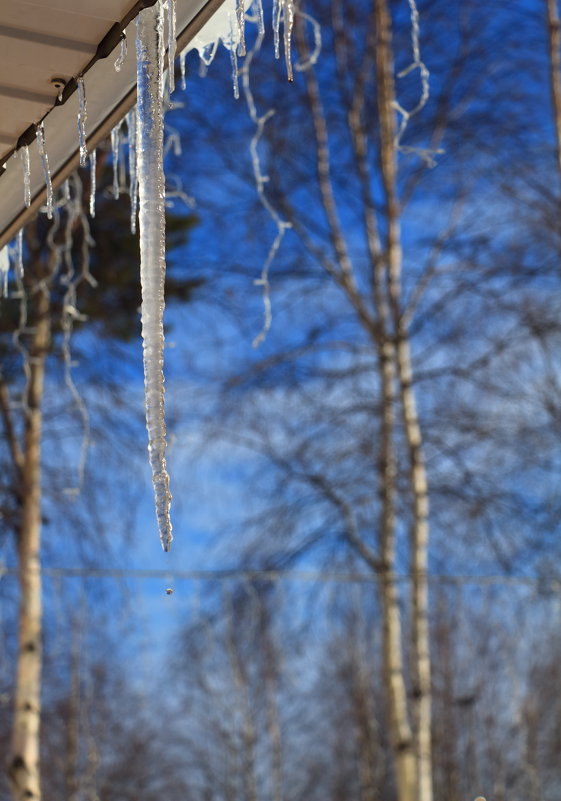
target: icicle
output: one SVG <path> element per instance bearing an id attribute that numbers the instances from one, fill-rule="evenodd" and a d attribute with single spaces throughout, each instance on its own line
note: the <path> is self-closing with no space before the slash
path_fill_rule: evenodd
<path id="1" fill-rule="evenodd" d="M 128 142 L 129 178 L 130 176 L 130 200 L 131 204 L 130 221 L 130 229 L 133 236 L 136 232 L 136 223 L 138 204 L 137 152 L 136 142 L 137 134 L 137 115 L 136 108 L 127 114 Z"/>
<path id="2" fill-rule="evenodd" d="M 70 191 L 69 180 L 67 179 L 63 182 L 62 189 L 62 196 L 64 201 L 66 202 L 70 201 Z"/>
<path id="3" fill-rule="evenodd" d="M 187 51 L 186 49 L 181 52 L 180 57 L 181 84 L 182 90 L 185 91 L 186 89 L 186 59 Z"/>
<path id="4" fill-rule="evenodd" d="M 97 162 L 96 153 L 96 149 L 94 148 L 89 155 L 90 167 L 90 186 L 89 209 L 90 216 L 95 219 L 95 209 L 96 187 L 96 168 Z"/>
<path id="5" fill-rule="evenodd" d="M 235 100 L 239 99 L 239 84 L 238 77 L 239 79 L 237 57 L 237 49 L 232 24 L 230 24 L 230 46 L 229 46 L 232 69 L 233 92 Z"/>
<path id="6" fill-rule="evenodd" d="M 24 202 L 26 207 L 29 208 L 31 201 L 30 176 L 30 162 L 29 149 L 28 145 L 24 145 L 20 150 L 23 172 L 24 194 Z"/>
<path id="7" fill-rule="evenodd" d="M 171 545 L 172 533 L 169 510 L 171 497 L 165 456 L 166 436 L 164 405 L 163 351 L 164 345 L 163 319 L 165 270 L 165 182 L 163 168 L 163 115 L 162 104 L 163 62 L 160 44 L 163 30 L 160 8 L 157 4 L 140 12 L 137 21 L 137 57 L 138 115 L 137 148 L 140 206 L 139 216 L 140 234 L 142 302 L 142 328 L 144 363 L 146 418 L 149 442 L 148 447 L 155 495 L 157 519 L 163 548 L 168 551 Z"/>
<path id="8" fill-rule="evenodd" d="M 218 48 L 219 40 L 217 40 L 206 45 L 199 54 L 201 60 L 203 65 L 208 68 L 214 59 Z M 206 75 L 206 69 L 205 72 Z"/>
<path id="9" fill-rule="evenodd" d="M 115 61 L 114 65 L 116 72 L 120 72 L 123 65 L 125 61 L 127 54 L 127 42 L 126 33 L 123 33 L 121 38 L 120 45 L 120 50 L 119 55 Z"/>
<path id="10" fill-rule="evenodd" d="M 235 47 L 232 47 L 230 51 L 231 62 L 232 66 L 232 72 L 233 92 L 235 100 L 239 99 L 238 67 L 237 60 L 237 55 Z"/>
<path id="11" fill-rule="evenodd" d="M 166 0 L 166 5 L 168 28 L 168 83 L 170 97 L 173 93 L 175 88 L 175 78 L 174 69 L 176 50 L 176 4 L 175 0 Z"/>
<path id="12" fill-rule="evenodd" d="M 273 23 L 274 45 L 274 53 L 275 59 L 280 59 L 280 38 L 279 34 L 282 5 L 281 6 L 282 0 L 274 0 L 273 5 Z"/>
<path id="13" fill-rule="evenodd" d="M 121 121 L 111 130 L 111 145 L 112 151 L 113 173 L 113 192 L 115 199 L 119 198 L 120 193 L 118 169 L 119 167 L 119 134 L 121 125 Z"/>
<path id="14" fill-rule="evenodd" d="M 8 244 L 0 250 L 0 297 L 7 297 L 8 293 L 8 274 L 10 265 Z"/>
<path id="15" fill-rule="evenodd" d="M 17 235 L 16 246 L 16 278 L 19 280 L 23 279 L 24 274 L 23 253 L 23 228 L 20 228 Z"/>
<path id="16" fill-rule="evenodd" d="M 292 33 L 294 21 L 294 0 L 283 0 L 283 19 L 284 41 L 284 50 L 288 81 L 293 82 L 293 74 L 291 54 L 291 47 Z"/>
<path id="17" fill-rule="evenodd" d="M 78 100 L 79 104 L 78 119 L 80 166 L 82 167 L 86 166 L 88 153 L 87 152 L 85 126 L 87 118 L 87 111 L 85 89 L 83 77 L 82 75 L 77 78 Z"/>
<path id="18" fill-rule="evenodd" d="M 246 56 L 245 31 L 245 0 L 237 0 L 236 11 L 239 41 L 237 53 L 240 57 Z"/>
<path id="19" fill-rule="evenodd" d="M 127 180 L 127 168 L 128 170 L 127 160 L 124 156 L 123 152 L 119 161 L 119 184 L 120 188 L 126 192 Z M 121 151 L 123 151 L 124 145 L 124 135 L 121 130 Z"/>
<path id="20" fill-rule="evenodd" d="M 262 0 L 254 0 L 253 4 L 254 4 L 256 11 L 257 20 L 258 28 L 258 34 L 264 34 L 265 32 L 264 14 L 263 11 Z"/>
<path id="21" fill-rule="evenodd" d="M 37 132 L 36 134 L 39 152 L 45 179 L 46 189 L 46 211 L 49 221 L 53 216 L 53 194 L 50 171 L 48 159 L 48 155 L 46 150 L 44 126 L 42 121 L 37 127 Z"/>

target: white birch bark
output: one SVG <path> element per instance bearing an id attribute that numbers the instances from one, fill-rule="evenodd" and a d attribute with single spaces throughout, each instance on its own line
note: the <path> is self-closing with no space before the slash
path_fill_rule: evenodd
<path id="1" fill-rule="evenodd" d="M 411 563 L 413 577 L 412 596 L 412 642 L 413 688 L 416 764 L 416 801 L 432 801 L 431 706 L 431 681 L 428 612 L 428 586 L 427 569 L 429 528 L 428 523 L 428 486 L 423 454 L 423 446 L 413 386 L 413 375 L 410 344 L 407 331 L 402 322 L 400 297 L 402 260 L 400 212 L 397 190 L 397 169 L 394 70 L 392 48 L 391 19 L 386 0 L 376 0 L 375 11 L 377 36 L 376 61 L 378 108 L 380 123 L 380 142 L 381 169 L 386 201 L 387 237 L 387 260 L 389 276 L 389 296 L 395 336 L 395 358 L 404 431 L 408 450 L 410 487 L 412 495 Z"/>
<path id="2" fill-rule="evenodd" d="M 237 695 L 239 699 L 241 712 L 242 770 L 243 793 L 245 801 L 258 801 L 258 795 L 255 772 L 255 752 L 257 737 L 254 722 L 247 676 L 238 648 L 234 626 L 234 613 L 231 598 L 227 595 L 224 606 L 227 616 L 226 646 Z"/>
<path id="3" fill-rule="evenodd" d="M 416 801 L 416 766 L 412 734 L 408 711 L 404 666 L 400 601 L 398 585 L 395 580 L 395 511 L 396 463 L 392 435 L 394 424 L 394 382 L 395 376 L 393 346 L 388 342 L 383 345 L 380 368 L 382 378 L 383 410 L 381 449 L 382 470 L 381 481 L 381 518 L 380 522 L 382 571 L 380 578 L 380 588 L 382 604 L 384 681 L 389 708 L 390 726 L 390 739 L 395 765 L 396 786 L 398 801 Z"/>
<path id="4" fill-rule="evenodd" d="M 41 459 L 42 403 L 46 353 L 50 336 L 50 310 L 48 290 L 44 289 L 37 294 L 37 318 L 29 355 L 29 379 L 27 393 L 27 412 L 23 456 L 21 488 L 22 500 L 22 515 L 18 540 L 20 604 L 17 659 L 11 751 L 8 768 L 11 791 L 14 801 L 41 801 L 39 760 L 41 701 L 42 636 L 42 598 L 40 552 L 41 526 Z"/>
<path id="5" fill-rule="evenodd" d="M 318 184 L 336 258 L 336 266 L 326 268 L 346 294 L 376 348 L 382 400 L 379 483 L 380 501 L 379 545 L 381 554 L 378 566 L 382 607 L 384 676 L 390 723 L 390 738 L 395 768 L 398 801 L 432 801 L 430 662 L 428 631 L 428 589 L 426 571 L 428 536 L 428 514 L 426 474 L 422 457 L 422 442 L 412 385 L 410 348 L 407 333 L 400 327 L 399 308 L 402 257 L 399 204 L 397 194 L 396 136 L 394 71 L 391 32 L 391 20 L 386 0 L 374 0 L 374 36 L 368 46 L 348 117 L 364 203 L 366 235 L 373 272 L 374 318 L 357 287 L 332 189 L 327 129 L 321 105 L 318 85 L 311 68 L 305 74 L 316 139 Z M 401 406 L 410 462 L 410 480 L 413 502 L 412 516 L 413 626 L 412 646 L 415 689 L 415 736 L 412 731 L 407 698 L 399 589 L 395 579 L 395 509 L 396 487 L 395 418 L 397 406 Z M 380 128 L 380 173 L 385 191 L 386 205 L 383 211 L 387 233 L 386 247 L 382 248 L 376 220 L 376 207 L 371 194 L 372 182 L 368 165 L 366 137 L 362 116 L 371 61 L 375 62 L 378 113 Z M 307 55 L 300 24 L 296 24 L 296 39 L 303 58 Z M 371 565 L 367 546 L 354 536 L 351 541 Z"/>
<path id="6" fill-rule="evenodd" d="M 559 172 L 561 177 L 561 23 L 558 10 L 557 0 L 546 0 L 547 28 L 549 51 L 550 81 L 554 123 L 556 139 L 556 153 Z"/>

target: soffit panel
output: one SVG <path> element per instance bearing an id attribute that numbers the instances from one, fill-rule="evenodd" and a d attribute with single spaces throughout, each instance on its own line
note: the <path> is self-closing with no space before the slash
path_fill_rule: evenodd
<path id="1" fill-rule="evenodd" d="M 34 3 L 27 0 L 28 5 L 48 9 L 52 12 L 72 14 L 82 14 L 115 22 L 122 20 L 132 5 L 128 0 L 90 0 L 90 2 L 84 2 L 84 0 L 43 0 Z M 10 4 L 5 0 L 3 1 L 0 7 Z"/>
<path id="2" fill-rule="evenodd" d="M 106 32 L 108 23 L 119 22 L 121 16 L 113 20 L 113 15 L 109 17 L 97 16 L 93 13 L 81 13 L 74 11 L 56 11 L 42 4 L 36 5 L 23 2 L 19 2 L 11 5 L 2 15 L 2 24 L 24 31 L 39 32 L 43 35 L 56 36 L 63 36 L 97 44 Z"/>

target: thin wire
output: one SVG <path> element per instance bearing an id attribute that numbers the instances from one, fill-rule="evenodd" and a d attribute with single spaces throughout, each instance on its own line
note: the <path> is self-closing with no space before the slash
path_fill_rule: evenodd
<path id="1" fill-rule="evenodd" d="M 165 579 L 216 580 L 229 580 L 233 578 L 240 578 L 246 580 L 261 578 L 277 581 L 283 580 L 328 583 L 332 582 L 349 583 L 376 583 L 382 579 L 381 575 L 352 572 L 336 572 L 289 570 L 213 569 L 189 570 L 178 570 L 139 568 L 114 568 L 44 567 L 41 572 L 46 576 L 126 578 L 133 577 L 140 579 L 160 578 Z M 550 589 L 561 592 L 561 578 L 556 576 L 534 577 L 490 575 L 480 576 L 456 574 L 432 574 L 427 577 L 430 583 L 470 584 L 479 585 L 503 584 L 533 586 L 546 586 Z M 410 573 L 394 573 L 382 578 L 400 582 L 410 582 L 414 576 Z M 0 565 L 0 577 L 7 575 L 16 575 L 19 570 L 15 567 Z"/>

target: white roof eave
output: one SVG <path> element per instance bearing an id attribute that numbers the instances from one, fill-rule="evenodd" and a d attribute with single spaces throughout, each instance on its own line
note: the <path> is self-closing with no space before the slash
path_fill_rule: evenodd
<path id="1" fill-rule="evenodd" d="M 0 103 L 21 116 L 21 127 L 18 136 L 31 129 L 25 114 L 32 109 L 37 115 L 30 125 L 39 123 L 44 117 L 45 139 L 54 189 L 76 170 L 79 163 L 77 118 L 78 114 L 78 93 L 74 90 L 62 105 L 55 105 L 57 90 L 49 88 L 53 76 L 76 77 L 91 63 L 84 75 L 87 104 L 87 146 L 90 153 L 136 103 L 135 19 L 125 28 L 129 45 L 129 52 L 120 71 L 115 71 L 114 62 L 119 50 L 119 43 L 108 57 L 92 59 L 97 47 L 80 39 L 75 41 L 63 31 L 54 35 L 48 30 L 19 34 L 32 42 L 34 53 L 41 52 L 43 58 L 51 45 L 54 51 L 44 61 L 44 75 L 40 83 L 41 91 L 32 92 L 23 87 L 18 94 L 17 76 L 5 86 L 0 85 Z M 5 170 L 0 176 L 0 248 L 5 245 L 46 201 L 46 191 L 43 172 L 36 143 L 33 138 L 29 145 L 31 172 L 31 205 L 27 209 L 24 204 L 23 169 L 17 150 L 17 136 L 11 144 L 6 134 L 2 135 L 0 118 L 0 153 L 5 154 Z M 221 5 L 224 0 L 176 0 L 178 53 L 183 50 Z M 104 36 L 116 23 L 110 18 L 112 0 L 93 4 L 87 0 L 62 0 L 48 0 L 49 5 L 56 5 L 66 19 L 80 18 L 80 5 L 89 14 L 89 6 L 94 5 L 103 18 Z M 7 0 L 0 0 L 0 39 L 11 31 Z M 113 0 L 113 14 L 118 13 L 124 3 Z M 78 68 L 69 76 L 68 65 L 78 63 Z M 71 52 L 63 53 L 65 44 Z M 25 108 L 25 102 L 36 105 Z M 57 14 L 57 8 L 52 8 L 52 14 Z M 19 41 L 20 49 L 26 43 Z M 77 53 L 82 63 L 76 61 Z"/>

